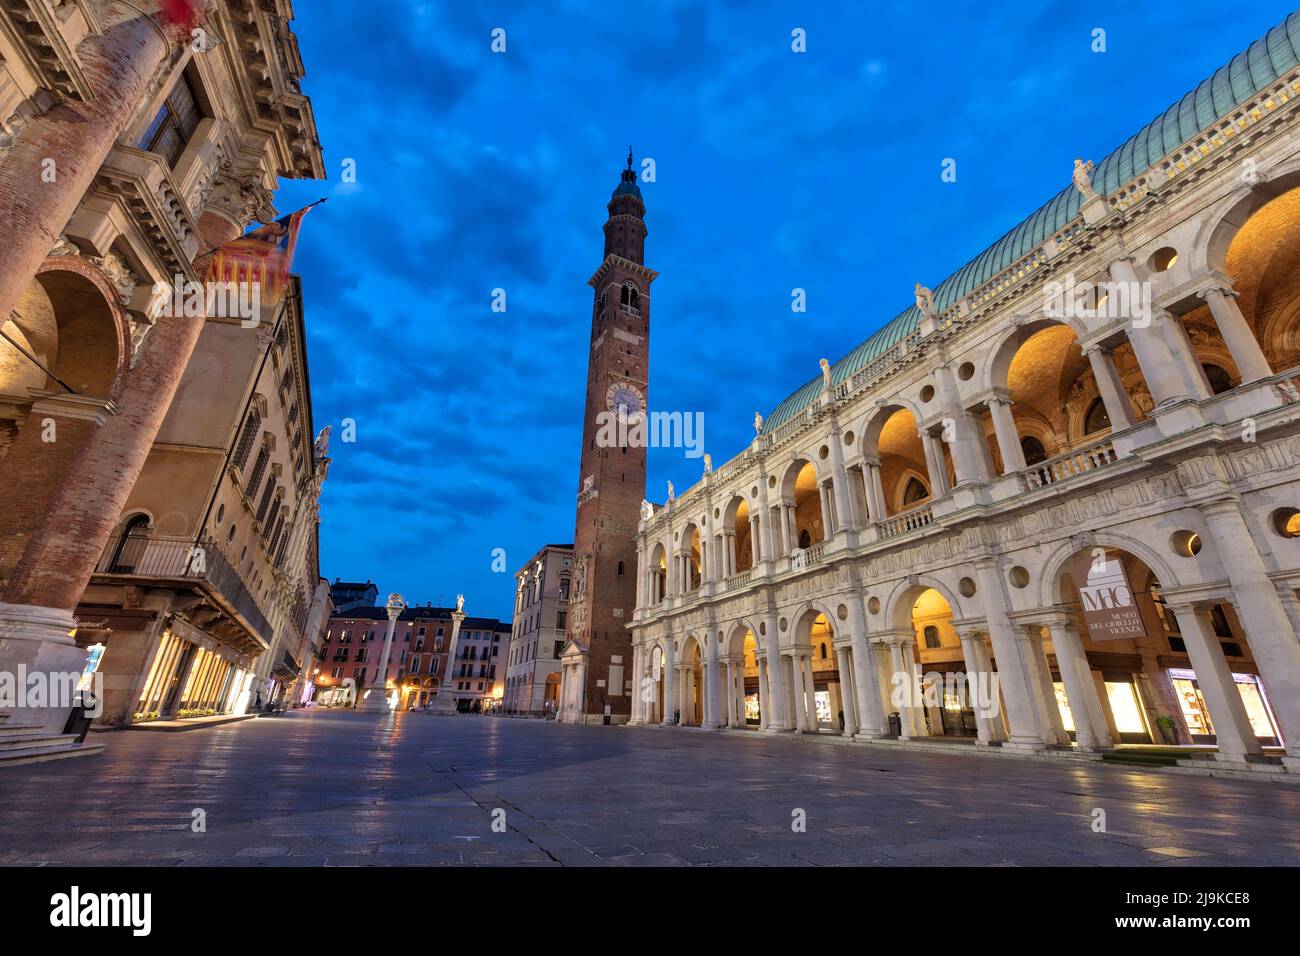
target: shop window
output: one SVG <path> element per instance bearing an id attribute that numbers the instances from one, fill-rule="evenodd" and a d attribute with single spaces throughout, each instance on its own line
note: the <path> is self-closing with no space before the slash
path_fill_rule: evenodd
<path id="1" fill-rule="evenodd" d="M 1084 428 L 1085 435 L 1089 435 L 1112 427 L 1108 412 L 1102 398 L 1097 398 L 1090 405 L 1085 415 Z"/>

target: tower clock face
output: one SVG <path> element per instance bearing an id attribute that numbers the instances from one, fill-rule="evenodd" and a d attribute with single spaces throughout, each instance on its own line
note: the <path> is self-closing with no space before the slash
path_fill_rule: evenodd
<path id="1" fill-rule="evenodd" d="M 624 382 L 611 385 L 606 395 L 608 409 L 626 421 L 634 422 L 639 419 L 644 409 L 644 396 L 636 386 L 630 383 Z"/>

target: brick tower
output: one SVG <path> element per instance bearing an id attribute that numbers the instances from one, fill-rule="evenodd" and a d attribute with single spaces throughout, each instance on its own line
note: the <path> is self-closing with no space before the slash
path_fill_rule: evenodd
<path id="1" fill-rule="evenodd" d="M 574 566 L 567 623 L 560 719 L 569 722 L 600 722 L 608 703 L 613 723 L 630 718 L 632 673 L 631 638 L 625 626 L 632 618 L 636 597 L 636 533 L 645 492 L 646 446 L 636 436 L 644 433 L 648 379 L 650 286 L 658 274 L 644 266 L 645 210 L 629 150 L 628 165 L 608 204 L 603 260 L 588 283 L 595 289 L 574 542 Z"/>

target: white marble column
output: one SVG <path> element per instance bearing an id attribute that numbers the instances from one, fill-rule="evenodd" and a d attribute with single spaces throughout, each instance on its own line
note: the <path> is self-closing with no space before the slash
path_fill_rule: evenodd
<path id="1" fill-rule="evenodd" d="M 765 656 L 756 658 L 759 682 L 759 708 L 760 712 L 759 727 L 761 731 L 767 731 L 773 729 L 772 716 L 773 709 L 767 665 L 767 660 Z"/>
<path id="2" fill-rule="evenodd" d="M 1049 744 L 1069 746 L 1069 740 L 1055 695 L 1054 684 L 1047 659 L 1041 624 L 1034 624 L 1027 626 L 1021 626 L 1018 633 L 1024 646 L 1024 654 L 1031 667 L 1031 679 L 1040 716 L 1041 725 L 1045 728 L 1045 741 Z"/>
<path id="3" fill-rule="evenodd" d="M 1009 474 L 1025 470 L 1027 466 L 1011 408 L 1011 400 L 997 396 L 989 397 L 988 404 L 1002 462 L 1002 474 Z"/>
<path id="4" fill-rule="evenodd" d="M 721 692 L 721 680 L 718 651 L 718 638 L 712 634 L 707 641 L 706 654 L 706 671 L 704 676 L 705 690 L 704 727 L 708 729 L 718 729 L 721 724 L 720 714 L 722 701 Z"/>
<path id="5" fill-rule="evenodd" d="M 1212 286 L 1199 293 L 1209 307 L 1216 324 L 1240 373 L 1243 384 L 1271 377 L 1272 370 L 1255 336 L 1236 302 L 1237 293 L 1229 288 L 1221 286 Z"/>
<path id="6" fill-rule="evenodd" d="M 662 664 L 663 698 L 663 713 L 660 721 L 665 725 L 671 725 L 673 721 L 673 713 L 677 705 L 676 678 L 676 667 L 673 648 L 673 640 L 670 638 L 664 642 L 664 648 Z"/>
<path id="7" fill-rule="evenodd" d="M 991 662 L 982 634 L 973 629 L 958 630 L 963 652 L 963 658 L 967 674 L 967 686 L 975 716 L 977 729 L 977 742 L 983 746 L 1004 739 L 1001 718 L 994 716 L 995 708 L 1000 709 L 1000 697 Z"/>
<path id="8" fill-rule="evenodd" d="M 1203 503 L 1197 507 L 1207 523 L 1209 535 L 1232 587 L 1233 603 L 1285 742 L 1288 758 L 1300 758 L 1300 644 L 1279 595 L 1243 515 L 1240 502 L 1232 498 Z"/>
<path id="9" fill-rule="evenodd" d="M 1050 738 L 1048 729 L 1043 726 L 1035 699 L 1037 678 L 1037 664 L 1026 653 L 1025 642 L 1017 638 L 1007 612 L 1001 576 L 995 559 L 983 559 L 975 562 L 979 599 L 984 606 L 988 631 L 998 666 L 998 674 L 1010 735 L 1005 745 L 1012 748 L 1035 750 L 1043 748 Z"/>
<path id="10" fill-rule="evenodd" d="M 1240 761 L 1250 756 L 1260 754 L 1262 749 L 1250 724 L 1243 700 L 1237 688 L 1220 643 L 1203 612 L 1191 605 L 1168 605 L 1175 615 L 1196 677 L 1198 686 L 1207 706 L 1216 736 L 1219 759 Z"/>
<path id="11" fill-rule="evenodd" d="M 1075 729 L 1077 748 L 1084 751 L 1096 751 L 1112 749 L 1113 745 L 1097 689 L 1081 638 L 1072 620 L 1062 617 L 1050 619 L 1047 623 L 1055 655 L 1065 689 Z"/>
<path id="12" fill-rule="evenodd" d="M 931 498 L 941 498 L 949 492 L 948 476 L 940 439 L 928 430 L 922 430 L 920 434 L 928 475 L 931 485 Z"/>
<path id="13" fill-rule="evenodd" d="M 836 650 L 840 681 L 840 693 L 844 724 L 841 732 L 847 736 L 855 736 L 858 731 L 858 726 L 855 707 L 854 676 L 852 672 L 849 648 L 840 645 Z"/>
<path id="14" fill-rule="evenodd" d="M 1191 398 L 1193 393 L 1185 383 L 1184 376 L 1179 372 L 1178 363 L 1162 324 L 1169 317 L 1154 311 L 1151 316 L 1122 316 L 1125 332 L 1136 356 L 1151 396 L 1157 407 L 1177 401 Z M 1135 269 L 1128 258 L 1120 258 L 1110 264 L 1109 271 L 1112 280 L 1126 284 L 1129 289 L 1138 289 L 1140 285 Z"/>
<path id="15" fill-rule="evenodd" d="M 805 651 L 799 655 L 799 664 L 803 678 L 804 711 L 807 731 L 814 733 L 818 732 L 818 724 L 815 701 L 815 695 L 812 657 Z"/>
<path id="16" fill-rule="evenodd" d="M 856 595 L 850 601 L 850 641 L 853 659 L 852 664 L 853 685 L 856 707 L 855 711 L 859 724 L 858 735 L 866 740 L 885 736 L 888 730 L 879 681 L 879 668 L 874 648 L 868 644 L 864 610 L 861 597 Z"/>
<path id="17" fill-rule="evenodd" d="M 1092 345 L 1084 349 L 1084 354 L 1088 359 L 1113 431 L 1119 431 L 1132 426 L 1137 421 L 1137 416 L 1114 363 L 1113 356 L 1109 350 L 1097 345 Z"/>

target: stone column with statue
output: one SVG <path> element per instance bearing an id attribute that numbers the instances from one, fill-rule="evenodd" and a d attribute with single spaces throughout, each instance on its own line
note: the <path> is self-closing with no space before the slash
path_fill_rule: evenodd
<path id="1" fill-rule="evenodd" d="M 440 715 L 451 715 L 457 713 L 457 698 L 454 692 L 455 669 L 457 665 L 457 649 L 459 632 L 467 615 L 463 612 L 464 594 L 457 594 L 456 610 L 451 613 L 453 625 L 448 651 L 446 671 L 442 676 L 437 694 L 430 703 L 428 709 L 429 713 Z"/>
<path id="2" fill-rule="evenodd" d="M 399 593 L 392 593 L 389 597 L 386 607 L 389 620 L 375 684 L 358 709 L 373 713 L 387 713 L 390 708 L 386 692 L 387 674 L 396 622 L 398 618 L 407 606 Z"/>

